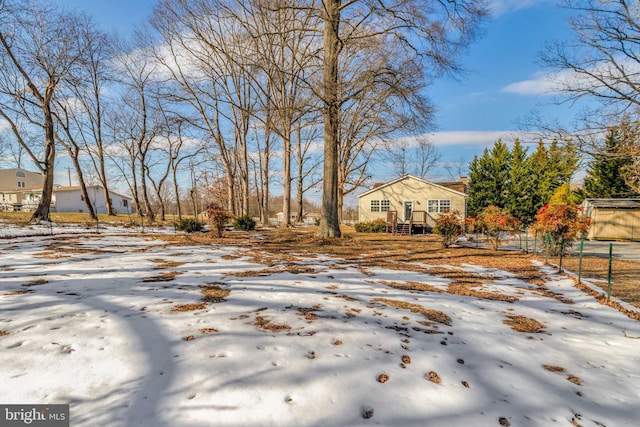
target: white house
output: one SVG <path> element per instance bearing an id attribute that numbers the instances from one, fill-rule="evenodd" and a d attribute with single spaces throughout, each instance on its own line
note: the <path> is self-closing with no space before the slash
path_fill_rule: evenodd
<path id="1" fill-rule="evenodd" d="M 69 187 L 59 187 L 54 190 L 55 205 L 55 211 L 60 212 L 86 212 L 87 210 L 80 187 L 78 186 L 73 186 Z M 103 214 L 107 213 L 103 187 L 98 185 L 87 186 L 87 191 L 92 205 L 97 213 Z M 131 213 L 132 199 L 114 192 L 110 191 L 112 206 L 116 213 Z"/>

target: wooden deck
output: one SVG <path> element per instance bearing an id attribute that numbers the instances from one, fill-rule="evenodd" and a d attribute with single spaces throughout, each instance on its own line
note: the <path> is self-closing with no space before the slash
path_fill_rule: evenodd
<path id="1" fill-rule="evenodd" d="M 434 225 L 435 225 L 435 219 L 429 215 L 426 211 L 412 211 L 410 221 L 399 221 L 398 218 L 397 211 L 388 211 L 387 215 L 385 231 L 388 233 L 403 235 L 424 234 L 431 233 Z"/>

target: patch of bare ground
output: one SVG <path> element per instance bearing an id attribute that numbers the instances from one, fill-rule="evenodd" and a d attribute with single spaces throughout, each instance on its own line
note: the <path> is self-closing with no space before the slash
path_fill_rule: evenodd
<path id="1" fill-rule="evenodd" d="M 185 312 L 192 311 L 201 310 L 206 308 L 208 304 L 205 302 L 200 302 L 198 303 L 191 303 L 174 305 L 171 309 L 172 312 Z"/>
<path id="2" fill-rule="evenodd" d="M 2 295 L 7 296 L 12 296 L 28 294 L 34 292 L 31 290 L 20 290 L 18 291 L 8 291 L 3 293 Z"/>
<path id="3" fill-rule="evenodd" d="M 9 332 L 2 330 L 0 330 L 0 337 L 3 336 L 9 335 Z"/>
<path id="4" fill-rule="evenodd" d="M 174 261 L 157 258 L 156 258 L 149 260 L 152 262 L 156 264 L 155 269 L 163 269 L 174 268 L 185 264 L 185 262 Z"/>
<path id="5" fill-rule="evenodd" d="M 175 271 L 171 271 L 169 272 L 163 272 L 157 275 L 154 275 L 143 279 L 143 282 L 163 282 L 172 281 L 176 277 L 181 274 L 184 274 L 181 272 Z"/>
<path id="6" fill-rule="evenodd" d="M 382 233 L 355 233 L 352 227 L 343 227 L 343 238 L 318 240 L 314 235 L 316 227 L 296 227 L 263 230 L 252 233 L 228 233 L 223 239 L 214 239 L 209 233 L 195 233 L 187 235 L 167 235 L 160 238 L 170 241 L 172 246 L 197 244 L 235 246 L 243 248 L 251 247 L 253 253 L 265 258 L 263 265 L 275 266 L 298 261 L 301 253 L 307 257 L 318 253 L 342 259 L 342 264 L 353 264 L 366 270 L 374 267 L 411 271 L 432 275 L 443 274 L 453 282 L 474 284 L 491 280 L 489 276 L 474 277 L 472 273 L 465 274 L 447 266 L 460 267 L 469 264 L 511 272 L 516 278 L 543 289 L 540 294 L 569 304 L 570 300 L 563 300 L 553 293 L 543 291 L 547 276 L 532 261 L 544 261 L 540 257 L 517 251 L 496 251 L 480 248 L 443 248 L 437 235 L 401 236 Z M 613 259 L 614 272 L 612 296 L 640 308 L 640 268 L 638 263 Z M 606 280 L 595 284 L 606 289 L 607 259 L 594 257 L 583 257 L 582 277 Z M 575 273 L 578 269 L 578 257 L 565 257 L 564 268 Z M 640 316 L 612 302 L 611 306 L 625 312 L 629 317 L 640 320 Z M 275 272 L 260 270 L 266 276 Z M 586 293 L 589 288 L 583 287 Z"/>
<path id="7" fill-rule="evenodd" d="M 49 283 L 49 280 L 45 279 L 36 279 L 27 283 L 22 285 L 22 286 L 27 287 L 40 286 Z"/>
<path id="8" fill-rule="evenodd" d="M 429 320 L 449 326 L 451 323 L 451 318 L 447 314 L 440 311 L 425 308 L 419 304 L 409 303 L 404 301 L 394 300 L 383 298 L 374 298 L 372 302 L 382 303 L 386 305 L 410 311 L 414 313 L 421 314 Z"/>
<path id="9" fill-rule="evenodd" d="M 416 282 L 399 282 L 379 281 L 380 284 L 391 287 L 404 290 L 425 292 L 446 293 L 473 297 L 481 299 L 496 300 L 510 302 L 518 301 L 517 297 L 482 290 L 482 285 L 479 283 L 475 283 L 468 281 L 465 283 L 455 283 L 448 285 L 446 290 L 441 289 L 428 284 Z"/>
<path id="10" fill-rule="evenodd" d="M 517 315 L 507 315 L 508 319 L 503 321 L 504 324 L 509 325 L 513 329 L 519 332 L 528 333 L 540 333 L 544 332 L 544 327 L 541 323 L 534 319 L 525 316 Z"/>
<path id="11" fill-rule="evenodd" d="M 229 296 L 231 290 L 221 288 L 218 283 L 211 283 L 213 284 L 200 285 L 201 291 L 200 291 L 203 296 L 203 301 L 209 303 L 218 303 L 226 301 L 225 298 Z"/>
<path id="12" fill-rule="evenodd" d="M 514 302 L 519 300 L 517 297 L 493 292 L 485 291 L 476 288 L 477 286 L 465 284 L 454 283 L 448 286 L 448 292 L 452 294 L 467 296 L 483 299 L 510 302 Z"/>
<path id="13" fill-rule="evenodd" d="M 286 330 L 290 330 L 291 328 L 289 325 L 272 323 L 271 321 L 266 318 L 261 316 L 257 316 L 255 320 L 252 324 L 262 329 L 274 332 Z"/>
<path id="14" fill-rule="evenodd" d="M 543 367 L 546 370 L 550 372 L 562 374 L 566 374 L 566 370 L 562 367 L 552 365 L 544 364 Z M 578 385 L 582 385 L 583 383 L 582 379 L 574 375 L 568 374 L 567 373 L 566 378 L 566 379 L 574 384 Z"/>

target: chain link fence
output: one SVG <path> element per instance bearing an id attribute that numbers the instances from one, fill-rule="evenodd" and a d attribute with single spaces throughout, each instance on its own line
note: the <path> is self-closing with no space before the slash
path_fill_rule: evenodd
<path id="1" fill-rule="evenodd" d="M 530 254 L 539 261 L 545 264 L 556 268 L 558 273 L 562 273 L 575 278 L 577 284 L 604 303 L 613 303 L 620 304 L 630 311 L 634 311 L 640 314 L 640 242 L 617 241 L 613 242 L 599 241 L 591 241 L 583 239 L 572 242 L 565 242 L 564 250 L 548 250 L 554 246 L 549 244 L 549 237 L 544 235 L 537 235 L 524 231 L 500 236 L 500 249 L 519 251 Z M 492 248 L 485 235 L 479 234 L 469 234 L 465 246 L 483 248 Z"/>

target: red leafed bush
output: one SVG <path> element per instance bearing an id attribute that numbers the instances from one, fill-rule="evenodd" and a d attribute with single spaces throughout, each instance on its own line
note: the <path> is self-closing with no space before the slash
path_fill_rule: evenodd
<path id="1" fill-rule="evenodd" d="M 452 210 L 448 213 L 445 213 L 439 216 L 436 220 L 436 225 L 433 231 L 441 236 L 444 248 L 448 248 L 453 242 L 453 241 L 463 233 L 463 222 L 460 213 L 456 210 Z"/>
<path id="2" fill-rule="evenodd" d="M 563 247 L 568 249 L 576 238 L 586 232 L 590 225 L 590 218 L 583 217 L 580 207 L 576 204 L 562 203 L 554 203 L 545 205 L 538 211 L 533 229 L 540 235 L 543 236 L 543 242 L 550 254 L 555 255 L 559 254 Z"/>
<path id="3" fill-rule="evenodd" d="M 488 206 L 476 216 L 475 229 L 484 233 L 491 244 L 494 250 L 498 250 L 501 239 L 503 239 L 507 233 L 512 232 L 518 227 L 518 220 L 509 213 L 509 212 L 495 206 Z"/>
<path id="4" fill-rule="evenodd" d="M 222 237 L 224 233 L 226 227 L 229 222 L 233 217 L 230 213 L 222 208 L 218 203 L 212 203 L 207 205 L 205 210 L 208 216 L 209 221 L 212 226 L 212 232 L 218 237 Z"/>

